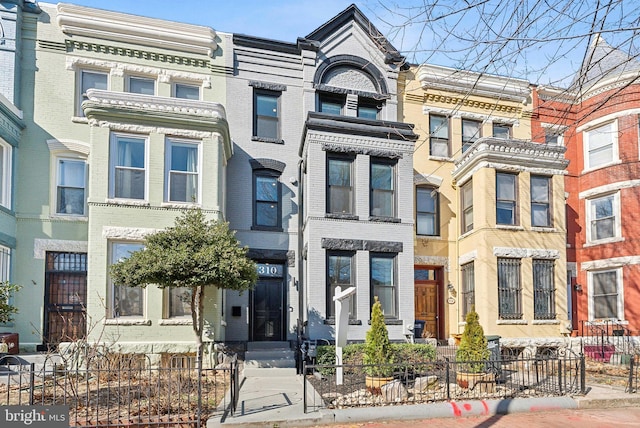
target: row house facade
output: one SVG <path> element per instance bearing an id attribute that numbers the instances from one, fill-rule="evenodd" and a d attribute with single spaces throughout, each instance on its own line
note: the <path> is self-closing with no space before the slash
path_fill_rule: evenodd
<path id="1" fill-rule="evenodd" d="M 570 163 L 565 183 L 567 195 L 567 247 L 568 277 L 572 284 L 569 302 L 574 334 L 583 334 L 591 325 L 609 335 L 612 326 L 623 334 L 637 335 L 640 328 L 639 306 L 640 302 L 640 266 L 638 232 L 639 192 L 640 88 L 637 82 L 640 71 L 640 62 L 608 44 L 601 35 L 595 35 L 584 61 L 569 90 L 550 87 L 537 87 L 534 93 L 534 102 L 537 115 L 532 131 L 533 140 L 551 145 L 565 146 Z"/>
<path id="2" fill-rule="evenodd" d="M 531 143 L 532 107 L 531 85 L 526 81 L 464 71 L 430 65 L 423 65 L 409 69 L 404 85 L 403 121 L 416 124 L 416 132 L 420 135 L 414 155 L 415 245 L 414 290 L 415 319 L 421 321 L 427 336 L 442 340 L 462 332 L 466 313 L 474 306 L 486 333 L 501 336 L 506 343 L 515 338 L 557 338 L 569 334 L 566 304 L 566 267 L 564 202 L 565 148 Z"/>

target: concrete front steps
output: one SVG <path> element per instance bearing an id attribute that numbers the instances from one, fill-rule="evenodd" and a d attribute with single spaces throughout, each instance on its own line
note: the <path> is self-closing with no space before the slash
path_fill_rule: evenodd
<path id="1" fill-rule="evenodd" d="M 244 377 L 275 377 L 296 374 L 295 353 L 291 348 L 289 342 L 248 342 L 245 354 L 244 368 L 243 373 Z"/>

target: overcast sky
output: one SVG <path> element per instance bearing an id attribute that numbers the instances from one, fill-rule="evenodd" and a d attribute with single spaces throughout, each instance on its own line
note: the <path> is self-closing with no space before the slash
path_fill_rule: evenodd
<path id="1" fill-rule="evenodd" d="M 75 0 L 69 3 L 211 27 L 220 32 L 244 34 L 289 42 L 305 36 L 354 3 L 407 59 L 411 63 L 428 63 L 524 79 L 534 83 L 567 86 L 579 69 L 595 26 L 610 44 L 625 43 L 633 45 L 635 32 L 619 35 L 617 29 L 621 27 L 637 27 L 640 20 L 640 0 L 547 0 L 541 1 L 513 0 L 172 0 Z M 487 43 L 481 42 L 492 37 L 497 38 Z"/>

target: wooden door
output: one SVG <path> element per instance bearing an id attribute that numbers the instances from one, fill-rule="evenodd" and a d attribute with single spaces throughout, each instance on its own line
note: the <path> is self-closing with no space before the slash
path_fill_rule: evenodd
<path id="1" fill-rule="evenodd" d="M 442 328 L 440 324 L 440 312 L 439 297 L 440 281 L 439 268 L 416 267 L 415 272 L 414 297 L 414 316 L 416 320 L 420 320 L 424 322 L 424 331 L 427 332 L 425 337 L 440 339 Z"/>

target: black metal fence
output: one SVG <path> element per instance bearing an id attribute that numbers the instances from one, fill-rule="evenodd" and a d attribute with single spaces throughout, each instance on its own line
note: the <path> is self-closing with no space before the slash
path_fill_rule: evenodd
<path id="1" fill-rule="evenodd" d="M 625 389 L 625 392 L 632 393 L 637 393 L 638 391 L 640 372 L 640 355 L 631 355 L 629 362 L 629 376 L 627 386 Z"/>
<path id="2" fill-rule="evenodd" d="M 629 355 L 635 353 L 635 345 L 632 339 L 637 333 L 628 329 L 627 325 L 614 320 L 595 321 L 580 321 L 579 335 L 584 338 L 583 351 L 586 356 L 595 360 L 608 363 L 612 355 L 619 354 L 625 354 Z"/>
<path id="3" fill-rule="evenodd" d="M 384 381 L 369 378 L 366 374 L 371 365 L 305 365 L 304 406 L 305 412 L 322 408 L 338 408 L 400 404 L 411 404 L 464 399 L 498 399 L 522 397 L 577 395 L 585 393 L 585 356 L 556 351 L 552 354 L 539 354 L 534 358 L 504 356 L 496 360 L 472 362 L 459 362 L 449 359 L 408 364 L 393 364 L 386 367 L 392 375 Z M 342 368 L 343 376 L 342 384 L 337 385 L 336 370 Z"/>
<path id="4" fill-rule="evenodd" d="M 181 356 L 175 356 L 165 359 L 159 367 L 153 367 L 145 355 L 123 355 L 119 354 L 86 358 L 70 368 L 56 364 L 24 364 L 15 356 L 0 357 L 0 405 L 64 405 L 69 407 L 70 426 L 100 427 L 201 427 L 211 417 L 234 412 L 238 401 L 239 379 L 237 357 L 222 368 L 207 368 L 198 370 L 192 358 Z"/>

